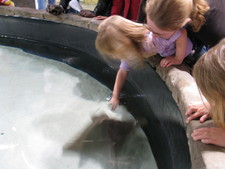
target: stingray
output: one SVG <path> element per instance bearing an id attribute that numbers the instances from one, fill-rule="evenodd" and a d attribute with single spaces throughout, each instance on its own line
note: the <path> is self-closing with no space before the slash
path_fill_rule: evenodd
<path id="1" fill-rule="evenodd" d="M 122 147 L 127 137 L 131 132 L 132 130 L 138 126 L 139 126 L 137 121 L 135 120 L 121 121 L 109 118 L 106 114 L 102 114 L 102 115 L 92 117 L 92 121 L 84 130 L 80 136 L 73 141 L 69 143 L 64 146 L 64 150 L 72 151 L 73 150 L 77 150 L 89 144 L 99 144 L 110 143 L 113 149 L 117 150 Z"/>
<path id="2" fill-rule="evenodd" d="M 129 160 L 125 154 L 123 156 L 123 146 L 127 145 L 123 143 L 127 143 L 129 144 L 127 139 L 131 138 L 132 131 L 136 128 L 141 126 L 139 121 L 133 120 L 122 121 L 109 118 L 106 114 L 103 114 L 98 116 L 92 117 L 92 122 L 88 125 L 86 127 L 82 132 L 80 136 L 64 146 L 64 153 L 81 153 L 79 165 L 85 165 L 87 158 L 91 158 L 94 160 L 99 162 L 105 168 L 121 168 L 122 165 L 124 169 L 125 168 L 130 168 Z M 142 119 L 141 124 L 145 124 Z"/>

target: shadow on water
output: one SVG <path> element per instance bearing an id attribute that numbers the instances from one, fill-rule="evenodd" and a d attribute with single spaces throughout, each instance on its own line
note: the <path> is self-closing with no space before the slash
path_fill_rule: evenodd
<path id="1" fill-rule="evenodd" d="M 103 168 L 111 169 L 136 169 L 138 168 L 147 169 L 150 167 L 148 161 L 143 161 L 143 159 L 149 153 L 146 153 L 146 140 L 143 140 L 143 136 L 137 134 L 138 130 L 139 130 L 137 125 L 135 121 L 119 121 L 108 119 L 106 119 L 96 125 L 95 122 L 86 128 L 86 129 L 78 139 L 72 143 L 69 144 L 64 147 L 64 153 L 73 153 L 77 152 L 80 154 L 82 154 L 80 160 L 80 168 L 86 163 L 86 159 L 90 158 L 97 162 L 99 162 Z M 147 162 L 144 165 L 143 162 Z"/>

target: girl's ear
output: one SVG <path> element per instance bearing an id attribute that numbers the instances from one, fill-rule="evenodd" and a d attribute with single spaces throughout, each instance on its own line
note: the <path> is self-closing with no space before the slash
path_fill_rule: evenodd
<path id="1" fill-rule="evenodd" d="M 183 24 L 183 26 L 184 26 L 190 22 L 192 22 L 191 18 L 186 18 Z"/>

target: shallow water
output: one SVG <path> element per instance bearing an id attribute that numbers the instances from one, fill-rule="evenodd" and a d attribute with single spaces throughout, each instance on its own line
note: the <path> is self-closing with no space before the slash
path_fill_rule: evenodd
<path id="1" fill-rule="evenodd" d="M 115 169 L 153 169 L 157 168 L 146 136 L 140 127 L 136 127 L 128 133 L 123 144 L 116 151 L 105 129 L 100 127 L 93 127 L 93 131 L 86 130 L 93 125 L 93 116 L 107 115 L 111 119 L 122 121 L 134 120 L 131 114 L 121 105 L 116 111 L 112 112 L 106 100 L 111 91 L 106 87 L 85 73 L 71 67 L 63 63 L 29 54 L 20 49 L 2 46 L 0 46 L 0 110 L 1 114 L 0 123 L 0 169 L 65 169 Z M 87 133 L 84 138 L 91 140 L 89 143 L 83 143 L 77 147 L 77 141 L 83 135 L 84 131 Z"/>

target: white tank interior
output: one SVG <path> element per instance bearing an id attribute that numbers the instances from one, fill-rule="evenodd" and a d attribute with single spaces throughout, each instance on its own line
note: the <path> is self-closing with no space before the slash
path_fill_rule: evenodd
<path id="1" fill-rule="evenodd" d="M 93 124 L 92 117 L 106 114 L 109 118 L 121 121 L 134 120 L 131 114 L 122 106 L 118 107 L 116 111 L 111 111 L 106 99 L 110 94 L 111 91 L 106 87 L 85 73 L 60 62 L 29 54 L 20 49 L 10 47 L 0 46 L 0 110 L 1 114 L 0 123 L 0 168 L 3 169 L 150 169 L 157 169 L 147 138 L 140 127 L 134 128 L 127 136 L 123 144 L 119 150 L 115 151 L 111 143 L 105 136 L 101 136 L 101 131 L 95 134 L 95 140 L 91 143 L 83 145 L 76 149 L 68 148 L 68 145 L 75 143 L 78 138 Z"/>

